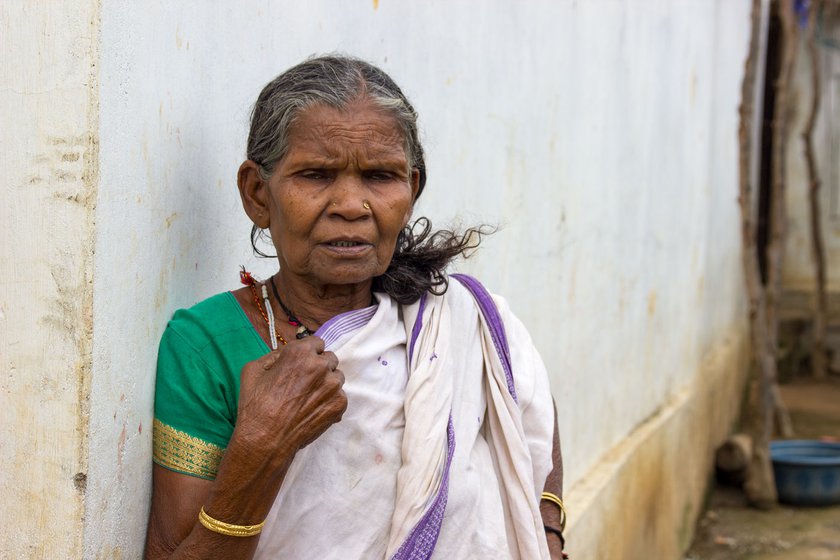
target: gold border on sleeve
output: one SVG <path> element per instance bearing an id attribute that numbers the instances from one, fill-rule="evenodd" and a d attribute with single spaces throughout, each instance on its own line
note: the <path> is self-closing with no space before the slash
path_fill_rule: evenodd
<path id="1" fill-rule="evenodd" d="M 224 449 L 174 428 L 155 418 L 153 425 L 153 460 L 161 466 L 182 472 L 209 479 L 214 479 L 223 455 Z"/>

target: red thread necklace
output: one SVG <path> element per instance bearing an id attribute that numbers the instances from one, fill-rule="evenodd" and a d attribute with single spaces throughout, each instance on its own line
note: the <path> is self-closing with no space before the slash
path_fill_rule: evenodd
<path id="1" fill-rule="evenodd" d="M 242 265 L 240 272 L 240 280 L 242 284 L 250 287 L 256 306 L 268 326 L 271 327 L 271 322 L 266 312 L 261 303 L 256 286 L 256 281 L 250 273 Z M 287 345 L 287 341 L 279 333 L 275 333 L 276 339 L 279 342 L 283 345 Z M 266 297 L 266 305 L 270 304 Z M 270 332 L 273 329 L 269 328 Z"/>

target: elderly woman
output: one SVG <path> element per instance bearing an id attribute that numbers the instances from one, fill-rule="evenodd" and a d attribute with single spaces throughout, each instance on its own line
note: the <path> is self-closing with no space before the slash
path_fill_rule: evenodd
<path id="1" fill-rule="evenodd" d="M 448 262 L 475 246 L 476 232 L 433 231 L 425 218 L 409 225 L 414 205 L 425 187 L 426 173 L 415 111 L 397 85 L 380 69 L 351 57 L 321 57 L 297 65 L 265 86 L 254 107 L 245 161 L 238 170 L 238 185 L 244 209 L 254 224 L 252 243 L 267 234 L 275 247 L 279 270 L 262 283 L 243 273 L 244 288 L 219 294 L 174 315 L 163 336 L 159 352 L 154 430 L 154 486 L 146 549 L 146 558 L 406 559 L 411 558 L 558 558 L 562 557 L 561 467 L 555 417 L 546 371 L 525 329 L 501 298 L 491 297 L 474 278 L 444 274 Z"/>

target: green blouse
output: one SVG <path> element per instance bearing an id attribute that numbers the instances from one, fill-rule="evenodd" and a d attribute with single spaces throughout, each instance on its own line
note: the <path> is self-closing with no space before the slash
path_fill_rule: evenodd
<path id="1" fill-rule="evenodd" d="M 224 451 L 232 434 L 236 422 L 241 370 L 245 364 L 271 351 L 256 331 L 232 293 L 225 292 L 209 298 L 188 309 L 177 310 L 162 336 L 158 355 L 153 436 L 153 459 L 155 463 L 177 472 L 207 479 L 214 479 Z"/>

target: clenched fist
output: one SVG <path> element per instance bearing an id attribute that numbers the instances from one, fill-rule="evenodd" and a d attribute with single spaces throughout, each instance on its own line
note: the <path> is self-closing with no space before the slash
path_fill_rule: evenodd
<path id="1" fill-rule="evenodd" d="M 317 337 L 311 336 L 300 340 L 296 340 L 244 366 L 242 370 L 237 422 L 234 435 L 238 443 L 268 459 L 277 469 L 289 464 L 298 450 L 315 440 L 333 424 L 340 420 L 347 406 L 347 399 L 343 390 L 344 374 L 338 369 L 339 361 L 333 352 L 324 352 L 324 341 Z"/>

